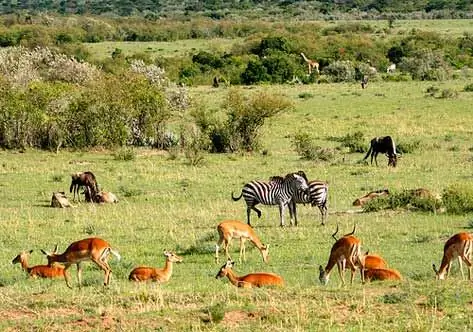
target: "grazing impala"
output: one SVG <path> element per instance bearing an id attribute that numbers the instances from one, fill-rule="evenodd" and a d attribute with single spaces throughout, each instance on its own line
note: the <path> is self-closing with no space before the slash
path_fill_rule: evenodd
<path id="1" fill-rule="evenodd" d="M 240 254 L 239 258 L 240 264 L 242 256 L 246 262 L 246 255 L 245 242 L 248 238 L 260 251 L 264 262 L 266 263 L 268 260 L 269 249 L 269 245 L 263 245 L 252 227 L 242 222 L 234 220 L 227 220 L 220 223 L 217 227 L 219 235 L 219 239 L 216 245 L 216 250 L 215 259 L 218 264 L 219 260 L 219 252 L 220 246 L 224 243 L 225 252 L 227 259 L 231 259 L 228 252 L 228 249 L 233 238 L 240 238 Z"/>
<path id="2" fill-rule="evenodd" d="M 364 274 L 365 280 L 370 281 L 379 280 L 383 281 L 384 280 L 402 280 L 402 276 L 401 275 L 397 270 L 386 268 L 374 268 L 372 269 L 366 269 Z"/>
<path id="3" fill-rule="evenodd" d="M 23 269 L 27 272 L 29 276 L 34 278 L 38 277 L 45 278 L 65 277 L 65 270 L 63 266 L 56 265 L 51 267 L 47 265 L 38 265 L 31 267 L 28 266 L 28 255 L 32 253 L 34 250 L 27 251 L 29 252 L 23 251 L 12 260 L 12 264 L 20 263 Z"/>
<path id="4" fill-rule="evenodd" d="M 364 283 L 363 258 L 360 249 L 361 241 L 352 235 L 355 229 L 350 233 L 337 240 L 332 247 L 330 257 L 325 269 L 320 265 L 319 268 L 319 279 L 322 284 L 327 285 L 331 271 L 335 265 L 337 265 L 339 274 L 343 285 L 345 285 L 344 275 L 346 264 L 351 270 L 351 285 L 353 282 L 355 273 L 357 266 L 361 268 L 362 274 L 361 278 Z M 335 238 L 335 233 L 331 236 Z"/>
<path id="5" fill-rule="evenodd" d="M 111 269 L 107 262 L 109 254 L 111 253 L 120 261 L 120 255 L 116 251 L 112 249 L 108 242 L 99 238 L 89 238 L 74 242 L 61 254 L 57 254 L 57 245 L 53 253 L 48 253 L 43 250 L 40 251 L 47 256 L 49 266 L 56 262 L 61 263 L 65 265 L 65 271 L 73 264 L 77 264 L 77 272 L 79 287 L 81 287 L 81 279 L 82 269 L 80 263 L 83 261 L 91 260 L 104 271 L 105 275 L 104 280 L 104 286 L 108 285 L 110 280 Z M 65 275 L 66 284 L 70 288 L 72 288 L 66 273 Z"/>
<path id="6" fill-rule="evenodd" d="M 473 236 L 469 233 L 465 232 L 461 232 L 454 235 L 448 239 L 444 246 L 444 253 L 441 264 L 439 269 L 436 268 L 435 264 L 433 264 L 433 268 L 436 274 L 437 279 L 440 280 L 447 279 L 451 265 L 453 260 L 458 257 L 462 277 L 464 280 L 464 275 L 462 265 L 462 260 L 467 264 L 468 268 L 468 279 L 471 280 L 471 268 L 472 266 L 471 257 L 473 246 Z"/>
<path id="7" fill-rule="evenodd" d="M 273 273 L 261 272 L 248 274 L 239 278 L 232 269 L 234 262 L 229 259 L 221 268 L 215 278 L 229 277 L 228 278 L 232 284 L 238 287 L 249 288 L 255 287 L 272 286 L 284 286 L 284 281 L 282 277 L 278 275 Z"/>
<path id="8" fill-rule="evenodd" d="M 168 282 L 172 274 L 172 267 L 173 263 L 182 262 L 183 260 L 181 257 L 172 252 L 164 250 L 164 255 L 166 259 L 165 267 L 160 269 L 160 268 L 147 267 L 143 266 L 137 267 L 132 270 L 129 276 L 129 281 L 143 281 L 150 280 L 162 283 Z"/>

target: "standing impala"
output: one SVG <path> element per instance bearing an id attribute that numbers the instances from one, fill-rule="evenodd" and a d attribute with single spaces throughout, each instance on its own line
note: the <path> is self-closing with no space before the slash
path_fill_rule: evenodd
<path id="1" fill-rule="evenodd" d="M 351 284 L 353 284 L 354 277 L 357 266 L 361 268 L 362 274 L 361 278 L 364 283 L 364 277 L 363 258 L 360 249 L 361 241 L 351 234 L 354 234 L 355 228 L 353 232 L 346 235 L 337 240 L 332 247 L 330 257 L 324 270 L 320 264 L 319 269 L 319 279 L 322 284 L 327 285 L 331 271 L 335 265 L 337 265 L 339 274 L 343 285 L 345 285 L 344 274 L 347 264 L 351 271 Z"/>
<path id="2" fill-rule="evenodd" d="M 232 284 L 238 287 L 249 288 L 255 287 L 270 286 L 283 286 L 284 282 L 283 278 L 277 274 L 265 272 L 252 273 L 241 277 L 237 276 L 232 269 L 234 262 L 229 259 L 221 268 L 215 278 L 229 277 L 228 278 Z"/>
<path id="3" fill-rule="evenodd" d="M 88 238 L 74 242 L 61 254 L 57 254 L 57 244 L 54 252 L 48 253 L 43 250 L 40 251 L 47 256 L 49 266 L 56 262 L 61 263 L 65 265 L 65 273 L 72 264 L 77 264 L 77 272 L 79 287 L 81 287 L 81 279 L 82 269 L 80 263 L 83 261 L 91 260 L 105 272 L 104 282 L 105 286 L 109 285 L 111 269 L 107 262 L 109 254 L 111 253 L 120 261 L 120 255 L 116 251 L 112 249 L 108 242 L 99 238 Z M 72 288 L 66 273 L 65 276 L 66 283 L 69 288 Z"/>
<path id="4" fill-rule="evenodd" d="M 172 264 L 178 262 L 182 262 L 183 259 L 179 256 L 172 252 L 164 250 L 163 254 L 166 258 L 165 267 L 161 269 L 157 268 L 149 267 L 142 266 L 134 268 L 131 272 L 129 276 L 129 281 L 145 281 L 150 279 L 157 282 L 162 283 L 168 282 L 172 274 Z"/>
<path id="5" fill-rule="evenodd" d="M 269 245 L 262 244 L 252 227 L 242 222 L 234 220 L 227 220 L 220 223 L 217 227 L 219 235 L 219 239 L 216 245 L 216 250 L 215 259 L 218 264 L 219 260 L 219 252 L 220 246 L 224 243 L 225 252 L 227 259 L 231 259 L 228 252 L 228 249 L 233 238 L 240 238 L 240 254 L 239 258 L 240 264 L 242 256 L 246 262 L 246 255 L 245 242 L 248 238 L 261 252 L 262 258 L 265 263 L 268 261 Z"/>
<path id="6" fill-rule="evenodd" d="M 468 268 L 468 279 L 471 280 L 471 268 L 472 266 L 471 257 L 473 246 L 473 236 L 469 233 L 465 232 L 461 232 L 454 235 L 448 239 L 444 246 L 444 253 L 441 264 L 439 269 L 436 268 L 435 264 L 433 264 L 433 268 L 436 274 L 437 280 L 443 280 L 447 278 L 450 270 L 451 266 L 453 260 L 458 257 L 458 261 L 460 266 L 462 277 L 464 280 L 464 275 L 462 265 L 462 260 L 467 264 Z"/>
<path id="7" fill-rule="evenodd" d="M 12 264 L 20 263 L 23 269 L 27 272 L 29 276 L 34 278 L 38 277 L 45 278 L 65 277 L 65 270 L 63 266 L 58 266 L 38 265 L 31 267 L 28 264 L 28 255 L 32 253 L 34 250 L 27 251 L 29 252 L 23 251 L 12 260 Z"/>

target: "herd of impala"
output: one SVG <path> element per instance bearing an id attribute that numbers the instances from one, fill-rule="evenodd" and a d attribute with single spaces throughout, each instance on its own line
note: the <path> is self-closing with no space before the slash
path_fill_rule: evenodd
<path id="1" fill-rule="evenodd" d="M 12 263 L 20 263 L 22 267 L 30 277 L 52 278 L 59 277 L 64 278 L 67 285 L 71 289 L 70 279 L 67 271 L 74 263 L 77 267 L 77 273 L 79 288 L 82 283 L 82 274 L 81 261 L 93 261 L 104 273 L 104 286 L 109 285 L 112 270 L 107 262 L 111 253 L 120 261 L 120 254 L 106 241 L 99 238 L 88 238 L 71 243 L 62 254 L 57 254 L 57 245 L 53 252 L 40 251 L 47 257 L 48 264 L 29 267 L 28 262 L 28 256 L 33 250 L 22 252 L 13 259 Z M 401 280 L 402 278 L 398 271 L 388 268 L 385 260 L 377 255 L 361 252 L 361 241 L 354 235 L 356 227 L 351 232 L 337 239 L 338 228 L 332 236 L 336 242 L 332 246 L 328 262 L 325 268 L 319 266 L 319 279 L 322 284 L 327 284 L 332 269 L 337 265 L 341 283 L 345 284 L 344 272 L 348 267 L 351 271 L 351 284 L 354 279 L 356 270 L 360 269 L 362 282 L 374 280 Z M 245 242 L 249 239 L 260 252 L 264 263 L 268 262 L 269 246 L 262 243 L 253 228 L 248 224 L 234 220 L 226 220 L 218 224 L 217 229 L 219 237 L 216 247 L 215 260 L 218 264 L 220 248 L 223 244 L 227 260 L 225 264 L 220 268 L 216 278 L 227 277 L 234 286 L 248 288 L 266 286 L 284 286 L 284 281 L 282 277 L 274 273 L 262 272 L 248 274 L 244 276 L 237 276 L 232 268 L 234 264 L 228 252 L 232 239 L 240 239 L 240 251 L 239 260 L 246 260 Z M 471 257 L 473 250 L 473 236 L 465 231 L 452 236 L 444 245 L 444 252 L 440 267 L 433 266 L 437 279 L 441 280 L 447 277 L 453 261 L 458 258 L 462 276 L 464 279 L 462 260 L 468 267 L 468 278 L 471 279 Z M 171 278 L 173 263 L 182 262 L 183 258 L 165 249 L 164 254 L 166 260 L 164 268 L 156 268 L 144 266 L 140 266 L 133 269 L 128 277 L 130 281 L 145 281 L 150 280 L 160 283 L 165 283 Z"/>

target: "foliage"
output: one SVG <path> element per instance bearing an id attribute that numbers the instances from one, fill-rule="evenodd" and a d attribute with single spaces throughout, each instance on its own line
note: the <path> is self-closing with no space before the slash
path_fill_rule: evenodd
<path id="1" fill-rule="evenodd" d="M 473 188 L 466 184 L 453 184 L 444 190 L 442 194 L 442 200 L 445 207 L 448 213 L 457 214 L 462 214 L 469 213 L 473 211 Z"/>
<path id="2" fill-rule="evenodd" d="M 321 147 L 316 145 L 307 133 L 300 133 L 296 134 L 293 140 L 293 145 L 295 148 L 296 152 L 300 155 L 302 159 L 308 160 L 312 160 L 317 161 L 317 160 L 324 161 L 331 161 L 334 157 L 334 153 L 333 149 Z"/>
<path id="3" fill-rule="evenodd" d="M 390 194 L 386 196 L 381 196 L 367 202 L 363 207 L 363 212 L 372 212 L 379 211 L 385 209 L 392 209 L 405 208 L 415 209 L 421 211 L 431 212 L 435 212 L 440 209 L 441 205 L 441 201 L 432 196 L 424 197 L 420 197 L 413 194 L 411 190 L 405 190 L 400 192 L 390 192 Z"/>
<path id="4" fill-rule="evenodd" d="M 227 114 L 227 118 L 225 126 L 229 133 L 230 151 L 237 151 L 241 150 L 250 151 L 256 150 L 259 146 L 258 138 L 259 130 L 264 124 L 266 120 L 273 117 L 282 112 L 292 108 L 291 102 L 280 96 L 265 92 L 254 94 L 250 96 L 245 96 L 239 89 L 233 89 L 227 94 L 225 102 L 222 105 Z"/>
<path id="5" fill-rule="evenodd" d="M 329 140 L 338 141 L 336 142 L 341 142 L 341 147 L 349 148 L 348 149 L 350 153 L 362 153 L 366 152 L 366 145 L 363 132 L 359 131 L 357 131 L 352 134 L 349 133 L 341 137 L 330 137 Z"/>
<path id="6" fill-rule="evenodd" d="M 330 82 L 350 82 L 354 81 L 356 77 L 355 74 L 355 68 L 352 62 L 347 60 L 343 60 L 341 61 L 335 61 L 331 63 L 327 66 L 323 68 L 322 73 L 329 77 Z"/>
<path id="7" fill-rule="evenodd" d="M 134 149 L 127 147 L 120 149 L 114 153 L 114 159 L 116 160 L 127 161 L 131 161 L 135 159 L 136 157 L 136 153 L 134 150 Z"/>

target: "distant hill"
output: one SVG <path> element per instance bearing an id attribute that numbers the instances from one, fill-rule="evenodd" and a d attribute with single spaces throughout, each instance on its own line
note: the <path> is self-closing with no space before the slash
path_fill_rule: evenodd
<path id="1" fill-rule="evenodd" d="M 7 0 L 0 3 L 0 14 L 24 13 L 51 12 L 63 14 L 94 15 L 109 14 L 107 15 L 129 16 L 136 15 L 152 17 L 180 15 L 190 15 L 203 14 L 217 19 L 233 13 L 247 14 L 263 16 L 285 15 L 292 16 L 303 16 L 307 14 L 330 15 L 334 13 L 348 13 L 356 15 L 361 12 L 370 15 L 382 13 L 405 13 L 423 12 L 427 13 L 435 12 L 437 18 L 446 17 L 469 17 L 473 9 L 473 4 L 471 0 L 413 0 L 409 1 L 401 0 L 331 0 L 310 1 L 290 0 L 190 0 L 179 1 L 169 0 L 44 0 Z"/>

